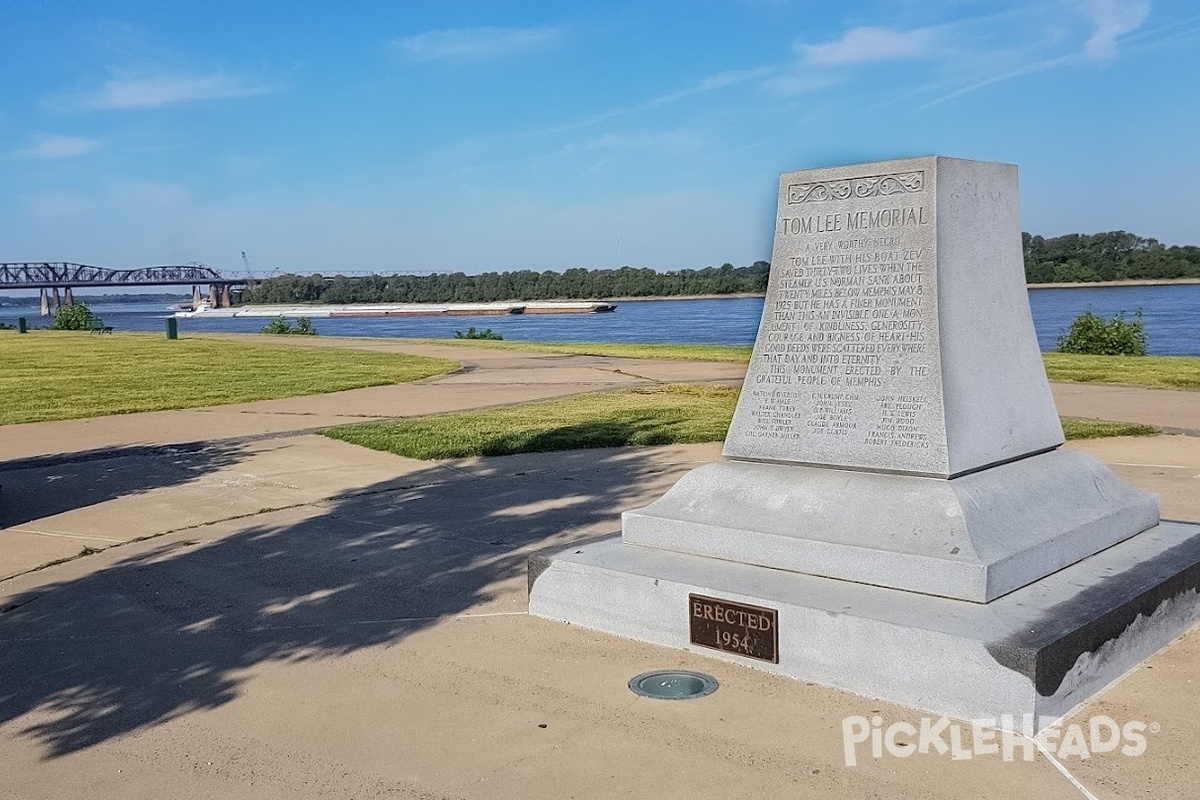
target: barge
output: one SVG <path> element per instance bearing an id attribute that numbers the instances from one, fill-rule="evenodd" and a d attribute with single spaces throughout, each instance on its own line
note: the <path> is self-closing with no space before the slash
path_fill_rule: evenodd
<path id="1" fill-rule="evenodd" d="M 432 304 L 252 305 L 217 309 L 203 305 L 195 310 L 180 310 L 175 312 L 174 317 L 187 318 L 279 317 L 296 318 L 398 317 L 417 316 L 497 316 L 531 314 L 615 313 L 617 307 L 614 303 L 599 301 L 532 301 L 527 302 Z"/>

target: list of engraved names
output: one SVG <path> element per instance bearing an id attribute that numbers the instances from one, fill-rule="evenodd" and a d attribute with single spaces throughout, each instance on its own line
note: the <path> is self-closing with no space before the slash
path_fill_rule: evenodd
<path id="1" fill-rule="evenodd" d="M 785 208 L 777 232 L 785 257 L 773 267 L 774 302 L 765 309 L 758 356 L 761 366 L 749 387 L 756 401 L 757 423 L 751 436 L 777 440 L 844 437 L 872 447 L 929 449 L 928 427 L 920 422 L 929 405 L 926 387 L 938 353 L 927 326 L 937 304 L 931 270 L 933 255 L 928 246 L 931 214 L 925 206 L 899 206 L 892 208 L 798 215 Z"/>

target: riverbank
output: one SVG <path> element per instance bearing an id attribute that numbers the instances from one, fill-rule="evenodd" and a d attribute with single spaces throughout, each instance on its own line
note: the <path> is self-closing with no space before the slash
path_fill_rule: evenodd
<path id="1" fill-rule="evenodd" d="M 1027 283 L 1027 289 L 1080 288 L 1098 288 L 1115 287 L 1189 285 L 1200 284 L 1200 278 L 1181 278 L 1177 279 L 1127 279 L 1115 281 Z M 625 303 L 676 300 L 711 300 L 765 298 L 766 293 L 754 293 L 706 294 L 637 296 L 619 296 L 607 297 L 604 301 Z"/>
<path id="2" fill-rule="evenodd" d="M 311 317 L 322 337 L 378 337 L 448 339 L 471 326 L 490 328 L 507 341 L 735 345 L 751 346 L 758 330 L 764 299 L 760 296 L 737 295 L 704 299 L 638 298 L 617 303 L 617 313 L 545 314 L 500 314 L 474 318 L 435 314 L 344 318 L 315 316 L 324 306 L 295 303 L 296 315 Z M 1108 287 L 1101 284 L 1083 284 L 1066 291 L 1028 291 L 1028 295 L 1040 349 L 1052 352 L 1075 318 L 1089 310 L 1104 318 L 1141 311 L 1151 355 L 1200 356 L 1200 284 Z M 167 311 L 164 304 L 149 303 L 100 308 L 97 313 L 118 331 L 163 332 Z M 268 320 L 262 317 L 199 316 L 178 321 L 180 333 L 257 333 Z M 0 309 L 0 322 L 15 326 L 22 315 L 33 328 L 50 324 L 37 316 L 37 306 L 25 308 Z"/>
<path id="3" fill-rule="evenodd" d="M 1200 278 L 1180 278 L 1176 279 L 1126 279 L 1114 281 L 1070 282 L 1027 283 L 1027 289 L 1079 288 L 1097 288 L 1131 286 L 1160 286 L 1200 284 Z M 610 302 L 632 302 L 674 300 L 704 300 L 729 299 L 765 298 L 765 293 L 706 294 L 690 295 L 623 297 L 605 298 Z"/>
<path id="4" fill-rule="evenodd" d="M 1155 286 L 1188 285 L 1200 284 L 1200 278 L 1179 278 L 1177 279 L 1126 279 L 1114 281 L 1033 283 L 1027 284 L 1027 289 L 1086 288 L 1098 288 L 1131 286 Z"/>
<path id="5" fill-rule="evenodd" d="M 605 298 L 609 302 L 620 302 L 624 303 L 661 301 L 670 300 L 711 300 L 734 299 L 758 299 L 765 298 L 765 293 L 731 293 L 729 294 L 702 294 L 659 296 L 620 296 Z"/>

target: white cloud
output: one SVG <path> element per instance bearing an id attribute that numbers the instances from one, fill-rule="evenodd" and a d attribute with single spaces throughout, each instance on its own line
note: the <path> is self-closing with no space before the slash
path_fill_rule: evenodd
<path id="1" fill-rule="evenodd" d="M 768 78 L 764 83 L 765 90 L 781 95 L 793 95 L 819 92 L 849 79 L 849 71 L 841 68 L 859 66 L 878 62 L 904 60 L 939 60 L 953 50 L 944 40 L 945 27 L 937 28 L 932 27 L 903 30 L 881 27 L 864 26 L 849 29 L 839 37 L 823 43 L 814 44 L 797 40 L 792 46 L 798 58 L 790 67 Z"/>
<path id="2" fill-rule="evenodd" d="M 42 135 L 36 137 L 30 146 L 9 154 L 11 158 L 22 160 L 33 160 L 71 158 L 89 154 L 100 148 L 102 144 L 100 140 L 76 136 L 50 135 Z"/>
<path id="3" fill-rule="evenodd" d="M 1139 30 L 1149 15 L 1151 0 L 1073 0 L 1091 27 L 1091 33 L 1081 51 L 1072 47 L 1064 53 L 1064 46 L 1071 39 L 1054 28 L 1044 28 L 1042 39 L 1034 38 L 1013 49 L 976 47 L 974 64 L 953 57 L 946 63 L 946 71 L 953 72 L 960 82 L 956 87 L 924 103 L 920 108 L 928 108 L 998 83 L 1082 62 L 1102 64 L 1113 60 L 1117 54 L 1117 43 L 1120 38 Z M 954 86 L 955 80 L 940 84 Z M 1154 32 L 1144 32 L 1138 36 L 1153 35 Z M 1071 22 L 1077 25 L 1079 21 L 1076 17 Z"/>
<path id="4" fill-rule="evenodd" d="M 659 132 L 605 133 L 598 137 L 579 143 L 567 143 L 559 151 L 564 155 L 571 155 L 578 152 L 604 150 L 660 150 L 675 154 L 697 151 L 701 144 L 697 136 L 689 132 L 681 130 Z"/>
<path id="5" fill-rule="evenodd" d="M 392 45 L 414 61 L 429 61 L 441 59 L 471 61 L 511 55 L 548 46 L 561 38 L 564 31 L 560 26 L 541 26 L 524 28 L 483 27 L 435 30 L 394 41 Z"/>
<path id="6" fill-rule="evenodd" d="M 771 78 L 764 82 L 764 88 L 768 91 L 783 95 L 794 95 L 818 92 L 840 83 L 841 79 L 828 72 L 815 71 L 801 68 Z"/>
<path id="7" fill-rule="evenodd" d="M 752 69 L 727 71 L 706 77 L 692 86 L 654 98 L 645 103 L 640 107 L 650 108 L 668 104 L 693 96 L 724 89 L 767 76 L 774 71 L 770 68 L 756 68 Z"/>
<path id="8" fill-rule="evenodd" d="M 753 69 L 725 71 L 702 79 L 693 89 L 691 93 L 713 91 L 736 85 L 768 74 L 770 70 L 766 68 L 757 68 Z"/>
<path id="9" fill-rule="evenodd" d="M 590 126 L 622 116 L 651 110 L 687 99 L 691 97 L 721 90 L 770 75 L 775 71 L 771 68 L 759 68 L 755 69 L 728 71 L 708 76 L 687 87 L 653 97 L 634 105 L 609 109 L 583 119 L 563 123 L 547 128 L 528 132 L 537 135 L 555 134 Z"/>
<path id="10" fill-rule="evenodd" d="M 794 47 L 806 62 L 812 65 L 830 67 L 892 60 L 925 58 L 935 54 L 940 44 L 938 32 L 935 28 L 923 28 L 904 31 L 869 26 L 852 28 L 840 38 L 821 44 L 796 43 Z"/>
<path id="11" fill-rule="evenodd" d="M 959 87 L 924 103 L 920 108 L 925 109 L 962 96 L 983 88 L 1005 81 L 1034 74 L 1061 66 L 1070 62 L 1076 57 L 1069 55 L 1065 55 L 1034 62 L 1005 72 L 1001 72 Z"/>
<path id="12" fill-rule="evenodd" d="M 1084 14 L 1094 26 L 1093 33 L 1085 44 L 1084 55 L 1088 60 L 1099 62 L 1109 61 L 1116 57 L 1116 47 L 1118 38 L 1136 30 L 1145 22 L 1149 15 L 1151 6 L 1150 0 L 1082 0 L 1081 4 Z"/>
<path id="13" fill-rule="evenodd" d="M 95 92 L 73 98 L 69 104 L 74 107 L 90 110 L 114 110 L 149 109 L 222 99 L 238 98 L 262 95 L 271 91 L 270 87 L 247 83 L 220 72 L 206 75 L 161 75 L 145 77 L 120 77 L 108 80 Z"/>

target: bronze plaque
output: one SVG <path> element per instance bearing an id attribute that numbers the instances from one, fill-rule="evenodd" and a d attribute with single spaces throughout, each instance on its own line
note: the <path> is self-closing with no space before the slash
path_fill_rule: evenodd
<path id="1" fill-rule="evenodd" d="M 778 623 L 776 610 L 693 594 L 689 594 L 690 642 L 697 645 L 773 663 L 778 663 Z"/>

